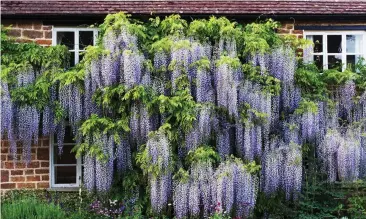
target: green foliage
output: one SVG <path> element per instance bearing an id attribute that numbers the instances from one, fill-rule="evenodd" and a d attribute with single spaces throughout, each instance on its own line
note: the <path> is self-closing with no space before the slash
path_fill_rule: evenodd
<path id="1" fill-rule="evenodd" d="M 252 64 L 247 63 L 242 65 L 242 69 L 246 78 L 250 80 L 260 84 L 264 92 L 267 92 L 271 94 L 276 96 L 279 95 L 281 88 L 281 81 L 278 79 L 270 75 L 269 75 L 267 71 L 265 74 L 261 74 L 261 71 L 259 66 L 254 67 Z"/>
<path id="2" fill-rule="evenodd" d="M 80 89 L 83 89 L 84 88 L 83 84 L 84 85 L 85 72 L 84 65 L 80 63 L 73 68 L 72 68 L 65 72 L 64 73 L 55 75 L 52 82 L 54 83 L 58 82 L 61 87 L 68 85 L 73 84 L 77 85 Z"/>
<path id="3" fill-rule="evenodd" d="M 191 67 L 195 67 L 200 70 L 209 70 L 210 68 L 210 60 L 206 57 L 204 57 L 195 62 L 191 64 Z"/>
<path id="4" fill-rule="evenodd" d="M 242 32 L 240 26 L 238 26 L 236 22 L 232 22 L 224 17 L 217 18 L 211 16 L 209 20 L 204 19 L 200 19 L 192 21 L 189 26 L 188 32 L 188 36 L 191 36 L 199 40 L 203 43 L 206 42 L 217 43 L 221 38 L 232 39 L 236 40 L 236 42 L 239 42 L 241 37 Z"/>
<path id="5" fill-rule="evenodd" d="M 248 172 L 252 174 L 256 174 L 260 172 L 261 168 L 261 165 L 256 164 L 256 162 L 254 161 L 250 162 L 249 163 L 244 165 L 244 167 Z"/>
<path id="6" fill-rule="evenodd" d="M 243 33 L 244 45 L 243 56 L 256 54 L 257 53 L 263 54 L 270 51 L 270 49 L 278 45 L 282 42 L 280 37 L 273 31 L 279 27 L 279 23 L 270 19 L 263 23 L 254 23 L 246 25 Z"/>
<path id="7" fill-rule="evenodd" d="M 304 189 L 302 197 L 299 203 L 299 207 L 297 211 L 299 218 L 339 218 L 343 217 L 356 218 L 366 218 L 365 210 L 366 204 L 364 196 L 364 183 L 359 183 L 347 185 L 348 184 L 329 184 L 314 180 L 307 184 Z M 363 184 L 363 189 L 356 188 Z"/>
<path id="8" fill-rule="evenodd" d="M 150 49 L 150 53 L 161 52 L 168 52 L 170 51 L 173 44 L 173 42 L 169 37 L 165 37 L 157 41 L 152 44 Z"/>
<path id="9" fill-rule="evenodd" d="M 221 56 L 219 60 L 217 60 L 216 64 L 217 66 L 226 65 L 231 68 L 234 69 L 238 69 L 241 65 L 239 58 L 235 57 L 235 58 L 228 56 L 222 55 L 224 56 Z"/>
<path id="10" fill-rule="evenodd" d="M 314 99 L 322 98 L 326 92 L 326 88 L 325 84 L 322 80 L 322 77 L 316 65 L 314 64 L 308 64 L 302 66 L 298 68 L 295 74 L 295 81 L 298 86 L 300 86 L 307 98 Z"/>
<path id="11" fill-rule="evenodd" d="M 177 90 L 172 96 L 168 96 L 162 95 L 155 97 L 148 106 L 154 109 L 158 109 L 158 112 L 166 116 L 165 123 L 159 128 L 166 131 L 170 140 L 177 141 L 180 135 L 180 130 L 186 133 L 193 128 L 193 123 L 196 119 L 197 109 L 200 105 L 193 100 L 193 99 L 188 88 L 188 78 L 184 75 L 177 79 L 176 83 L 178 86 Z"/>
<path id="12" fill-rule="evenodd" d="M 11 38 L 6 35 L 7 29 L 2 27 L 1 34 L 1 62 L 1 80 L 6 81 L 11 89 L 11 97 L 13 101 L 20 105 L 33 105 L 37 107 L 37 109 L 41 110 L 50 103 L 49 91 L 54 82 L 54 78 L 62 74 L 68 66 L 69 60 L 69 54 L 68 49 L 64 46 L 43 47 L 34 43 L 15 43 L 12 38 Z M 25 71 L 33 71 L 36 78 L 36 82 L 23 87 L 15 88 L 17 81 L 16 76 Z M 51 103 L 51 107 L 56 107 L 55 103 Z"/>
<path id="13" fill-rule="evenodd" d="M 295 114 L 303 114 L 307 112 L 316 113 L 317 113 L 318 109 L 318 107 L 316 103 L 315 102 L 304 99 L 302 99 L 300 103 L 298 108 L 295 110 Z"/>
<path id="14" fill-rule="evenodd" d="M 189 151 L 188 153 L 187 160 L 189 164 L 204 163 L 208 162 L 209 163 L 215 163 L 220 161 L 220 157 L 216 151 L 211 147 L 206 145 L 202 145 L 204 146 L 199 147 L 194 151 Z"/>
<path id="15" fill-rule="evenodd" d="M 171 15 L 166 17 L 165 18 L 165 19 L 160 22 L 160 26 L 162 35 L 167 36 L 178 36 L 184 34 L 187 26 L 187 21 L 181 19 L 180 15 Z M 160 19 L 156 21 L 156 22 L 160 21 Z"/>
<path id="16" fill-rule="evenodd" d="M 173 179 L 178 181 L 181 182 L 185 183 L 189 182 L 189 175 L 188 171 L 186 171 L 182 168 L 180 168 L 175 174 L 173 177 Z"/>
<path id="17" fill-rule="evenodd" d="M 356 64 L 355 68 L 354 70 L 359 77 L 356 78 L 356 84 L 358 88 L 358 89 L 362 90 L 366 90 L 366 63 L 365 58 L 361 57 Z"/>
<path id="18" fill-rule="evenodd" d="M 347 81 L 352 80 L 356 80 L 359 76 L 355 73 L 346 68 L 346 70 L 342 72 L 337 70 L 338 69 L 328 69 L 330 70 L 325 70 L 323 74 L 321 75 L 324 82 L 325 83 L 329 86 L 339 85 L 343 84 Z"/>

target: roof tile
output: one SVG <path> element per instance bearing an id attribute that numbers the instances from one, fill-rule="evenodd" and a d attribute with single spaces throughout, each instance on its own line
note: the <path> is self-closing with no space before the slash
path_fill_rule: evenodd
<path id="1" fill-rule="evenodd" d="M 325 15 L 357 15 L 366 16 L 366 0 L 310 0 L 282 1 L 264 0 L 260 1 L 246 0 L 237 1 L 223 0 L 205 0 L 195 1 L 183 0 L 137 1 L 70 1 L 64 0 L 54 1 L 17 1 L 1 0 L 2 16 L 11 15 L 71 15 L 104 15 L 110 13 L 122 11 L 133 14 L 145 14 L 150 15 L 151 13 L 160 14 L 182 13 L 187 14 L 220 14 L 224 15 L 241 14 L 251 15 L 264 14 L 287 15 L 293 14 L 304 15 L 320 14 Z"/>

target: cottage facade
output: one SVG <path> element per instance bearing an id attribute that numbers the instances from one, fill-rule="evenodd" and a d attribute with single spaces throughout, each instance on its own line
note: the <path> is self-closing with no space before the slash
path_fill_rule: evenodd
<path id="1" fill-rule="evenodd" d="M 258 19 L 272 18 L 281 22 L 282 27 L 276 31 L 280 34 L 291 34 L 301 38 L 306 38 L 313 41 L 315 45 L 312 58 L 318 66 L 324 69 L 331 68 L 338 64 L 345 66 L 354 65 L 360 57 L 366 57 L 366 0 L 295 0 L 291 1 L 279 0 L 274 1 L 264 0 L 242 0 L 228 1 L 222 0 L 178 1 L 163 1 L 159 0 L 151 1 L 61 1 L 54 0 L 50 1 L 1 1 L 2 15 L 2 24 L 6 27 L 10 27 L 9 34 L 19 42 L 35 42 L 41 45 L 48 46 L 62 44 L 67 46 L 72 56 L 70 65 L 74 65 L 82 59 L 82 53 L 86 46 L 95 44 L 98 33 L 97 28 L 90 28 L 89 25 L 101 23 L 107 14 L 123 11 L 141 19 L 145 19 L 151 16 L 163 16 L 173 14 L 180 14 L 183 18 L 217 16 L 225 16 L 243 23 L 254 21 Z M 19 146 L 18 161 L 14 164 L 9 151 L 9 142 L 5 139 L 1 139 L 1 190 L 29 188 L 38 189 L 75 190 L 80 186 L 82 181 L 82 159 L 75 159 L 75 155 L 69 151 L 75 144 L 72 139 L 71 131 L 67 129 L 63 156 L 57 156 L 57 144 L 53 136 L 41 136 L 37 145 L 32 145 L 32 162 L 27 166 L 21 162 L 21 146 Z"/>

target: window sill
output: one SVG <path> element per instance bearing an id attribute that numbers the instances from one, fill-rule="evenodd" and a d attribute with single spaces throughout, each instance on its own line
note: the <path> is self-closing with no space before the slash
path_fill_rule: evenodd
<path id="1" fill-rule="evenodd" d="M 54 188 L 50 188 L 46 189 L 49 191 L 53 191 L 68 192 L 75 192 L 79 191 L 79 187 L 52 187 Z"/>

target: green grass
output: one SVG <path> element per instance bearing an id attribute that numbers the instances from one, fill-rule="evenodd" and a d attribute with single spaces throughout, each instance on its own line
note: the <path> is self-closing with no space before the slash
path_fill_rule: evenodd
<path id="1" fill-rule="evenodd" d="M 52 203 L 48 204 L 40 201 L 34 198 L 26 198 L 19 200 L 14 200 L 12 203 L 8 202 L 3 203 L 1 207 L 1 218 L 14 219 L 51 219 L 49 218 L 56 219 L 67 218 L 65 213 L 60 207 L 53 204 Z"/>

